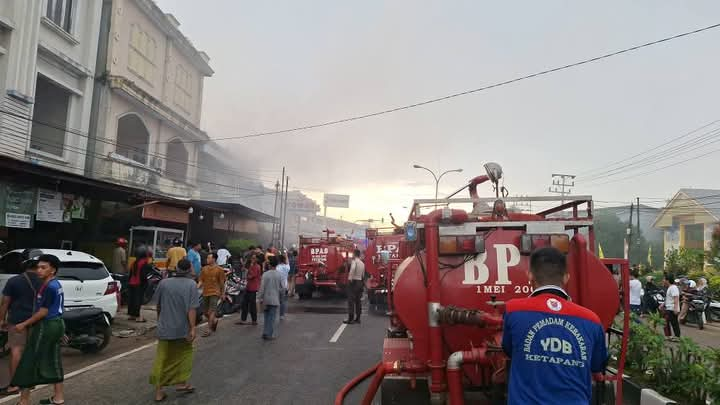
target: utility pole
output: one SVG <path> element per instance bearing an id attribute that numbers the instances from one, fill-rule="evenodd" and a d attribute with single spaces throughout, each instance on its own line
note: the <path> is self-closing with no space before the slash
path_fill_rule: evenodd
<path id="1" fill-rule="evenodd" d="M 640 237 L 641 233 L 640 228 L 640 199 L 638 196 L 636 199 L 637 202 L 636 206 L 636 210 L 637 224 L 636 228 L 638 236 L 637 237 L 637 243 L 639 249 L 640 243 Z"/>
<path id="2" fill-rule="evenodd" d="M 281 184 L 278 179 L 275 186 L 276 190 L 275 197 L 273 213 L 274 220 L 273 221 L 272 234 L 272 238 L 271 245 L 275 246 L 276 238 L 276 232 L 278 231 L 279 223 L 278 215 L 277 211 L 278 203 L 278 196 L 280 189 Z M 282 173 L 282 177 L 281 177 L 284 183 L 285 171 L 285 167 L 283 167 Z"/>
<path id="3" fill-rule="evenodd" d="M 624 258 L 629 261 L 631 247 L 632 243 L 632 229 L 634 205 L 635 204 L 631 203 L 629 220 L 626 233 L 627 233 L 625 244 L 625 251 Z"/>
<path id="4" fill-rule="evenodd" d="M 282 223 L 281 232 L 280 247 L 284 249 L 285 243 L 285 235 L 287 215 L 287 207 L 289 180 L 289 176 L 286 176 L 285 181 L 285 192 L 282 217 Z"/>
<path id="5" fill-rule="evenodd" d="M 553 193 L 560 194 L 562 198 L 562 204 L 564 204 L 564 197 L 572 192 L 570 187 L 574 187 L 574 183 L 575 175 L 561 174 L 552 174 L 553 182 L 551 187 L 549 187 L 549 192 Z"/>

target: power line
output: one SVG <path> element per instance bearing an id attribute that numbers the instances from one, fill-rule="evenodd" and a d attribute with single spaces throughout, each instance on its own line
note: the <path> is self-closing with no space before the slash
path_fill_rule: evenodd
<path id="1" fill-rule="evenodd" d="M 254 181 L 263 184 L 271 180 L 262 181 L 262 176 L 253 177 L 245 176 L 236 171 L 225 171 L 203 166 L 179 159 L 175 159 L 171 158 L 166 155 L 151 153 L 138 149 L 134 149 L 148 155 L 148 157 L 156 157 L 171 162 L 175 162 L 179 163 L 202 170 L 210 171 L 214 173 L 230 175 Z M 89 139 L 88 135 L 70 128 L 65 127 L 41 121 L 34 118 L 25 116 L 12 112 L 0 109 L 0 113 L 2 113 L 34 123 L 40 125 L 66 132 L 85 138 Z M 120 146 L 126 147 L 131 146 L 107 140 L 107 138 L 98 137 L 97 140 L 101 142 L 115 147 Z M 317 192 L 326 192 L 318 189 L 294 187 L 294 190 Z M 104 159 L 104 155 L 93 152 L 89 152 Z M 87 155 L 88 153 L 79 148 L 75 148 L 81 151 L 75 153 L 81 153 Z M 5 133 L 4 136 L 19 136 L 13 134 Z M 71 145 L 63 145 L 62 148 L 71 148 Z M 46 144 L 46 146 L 58 146 L 53 144 Z M 43 144 L 36 140 L 31 142 Z M 21 136 L 25 141 L 27 137 Z M 83 170 L 83 168 L 77 168 L 75 169 Z M 152 170 L 149 166 L 148 171 Z"/>
<path id="2" fill-rule="evenodd" d="M 692 160 L 699 159 L 710 155 L 714 153 L 720 152 L 720 148 L 718 148 L 702 154 L 694 156 L 684 160 L 667 165 L 663 167 L 658 168 L 648 171 L 625 177 L 618 179 L 600 183 L 592 184 L 595 186 L 609 184 L 623 181 L 649 174 L 652 174 L 658 171 L 665 170 L 672 167 L 688 162 Z"/>
<path id="3" fill-rule="evenodd" d="M 580 173 L 578 177 L 588 177 L 589 173 L 593 173 L 599 171 L 601 171 L 609 167 L 615 166 L 617 164 L 623 163 L 643 155 L 647 153 L 652 152 L 676 141 L 691 135 L 706 128 L 719 122 L 720 120 L 715 120 L 691 131 L 683 134 L 677 137 L 673 138 L 662 144 L 654 147 L 650 149 L 631 156 L 594 169 L 587 170 Z"/>
<path id="4" fill-rule="evenodd" d="M 252 180 L 259 181 L 263 176 L 250 177 L 244 175 L 237 171 L 219 171 L 209 167 L 205 167 L 178 159 L 169 158 L 169 156 L 157 153 L 151 153 L 147 150 L 141 149 L 134 145 L 125 144 L 102 137 L 96 137 L 95 140 L 108 145 L 116 147 L 125 147 L 137 152 L 143 153 L 147 156 L 174 162 L 182 163 L 192 167 L 214 171 L 219 173 L 231 175 Z M 10 111 L 0 109 L 0 113 L 6 114 L 10 116 L 50 128 L 76 135 L 83 138 L 90 139 L 89 135 L 79 130 L 39 120 L 33 117 L 27 116 Z"/>
<path id="5" fill-rule="evenodd" d="M 621 173 L 621 171 L 631 171 L 657 163 L 664 160 L 669 156 L 676 157 L 708 146 L 720 142 L 720 127 L 709 132 L 687 141 L 674 147 L 657 153 L 636 161 L 590 176 L 582 178 L 581 182 L 591 183 L 597 180 L 614 176 Z"/>
<path id="6" fill-rule="evenodd" d="M 197 140 L 181 141 L 185 143 L 199 143 L 211 141 L 220 141 L 236 139 L 244 139 L 289 133 L 313 129 L 350 122 L 393 113 L 432 104 L 467 95 L 480 92 L 553 73 L 591 63 L 666 42 L 714 29 L 720 27 L 719 23 L 656 40 L 587 59 L 511 79 L 474 89 L 464 91 L 407 105 L 385 109 L 380 111 L 314 124 L 280 130 L 256 133 L 247 135 L 216 138 L 208 140 Z"/>

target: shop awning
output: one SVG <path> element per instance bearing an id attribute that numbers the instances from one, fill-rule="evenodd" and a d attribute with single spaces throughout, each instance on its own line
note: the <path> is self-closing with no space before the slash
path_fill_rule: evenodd
<path id="1" fill-rule="evenodd" d="M 219 212 L 234 213 L 242 217 L 249 218 L 259 222 L 271 223 L 275 221 L 276 218 L 272 216 L 245 206 L 240 204 L 221 202 L 202 200 L 191 200 L 187 203 L 191 205 Z"/>

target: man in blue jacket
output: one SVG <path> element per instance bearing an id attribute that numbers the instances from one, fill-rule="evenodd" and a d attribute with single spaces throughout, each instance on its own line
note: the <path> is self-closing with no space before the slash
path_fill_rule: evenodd
<path id="1" fill-rule="evenodd" d="M 554 404 L 573 405 L 588 405 L 592 400 L 592 374 L 603 371 L 608 357 L 603 327 L 598 316 L 588 309 L 573 303 L 563 287 L 568 281 L 565 256 L 555 248 L 542 248 L 531 255 L 529 278 L 534 290 L 529 298 L 514 299 L 507 302 L 504 322 L 503 349 L 511 360 L 508 388 L 508 405 Z"/>

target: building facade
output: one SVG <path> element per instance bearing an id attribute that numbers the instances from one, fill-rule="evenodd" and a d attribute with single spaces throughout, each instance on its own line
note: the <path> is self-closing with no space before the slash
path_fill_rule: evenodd
<path id="1" fill-rule="evenodd" d="M 655 221 L 654 226 L 664 231 L 664 247 L 665 251 L 681 248 L 706 251 L 710 249 L 713 229 L 720 221 L 720 190 L 704 189 L 680 189 L 673 198 L 660 213 Z"/>
<path id="2" fill-rule="evenodd" d="M 97 77 L 93 100 L 93 117 L 86 172 L 88 176 L 133 187 L 137 187 L 170 196 L 193 197 L 198 185 L 205 180 L 198 177 L 199 156 L 209 138 L 199 127 L 202 109 L 203 80 L 213 74 L 207 54 L 197 50 L 179 30 L 179 23 L 171 14 L 165 14 L 152 0 L 102 0 L 102 18 L 97 65 L 102 72 Z"/>
<path id="3" fill-rule="evenodd" d="M 83 174 L 90 118 L 101 11 L 101 3 L 93 0 L 5 0 L 0 3 L 0 87 L 3 91 L 0 106 L 0 155 L 76 174 Z"/>

